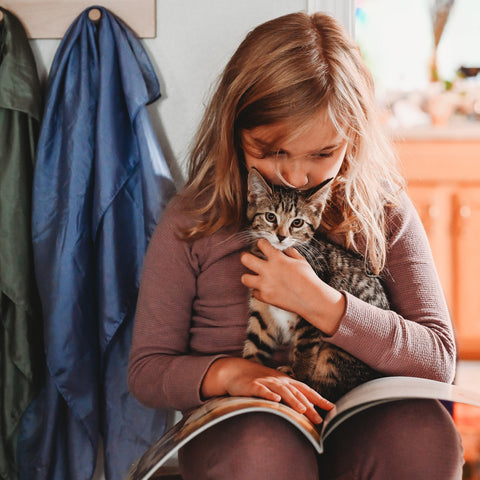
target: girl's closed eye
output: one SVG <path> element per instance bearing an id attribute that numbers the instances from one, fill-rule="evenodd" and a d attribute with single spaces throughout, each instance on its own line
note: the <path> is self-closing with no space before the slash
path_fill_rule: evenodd
<path id="1" fill-rule="evenodd" d="M 324 152 L 326 151 L 319 152 L 315 152 L 310 155 L 311 158 L 329 158 L 333 156 L 335 152 L 334 150 L 330 151 Z"/>
<path id="2" fill-rule="evenodd" d="M 285 151 L 281 150 L 270 150 L 272 151 L 268 151 L 262 154 L 261 158 L 282 158 L 288 154 Z"/>
<path id="3" fill-rule="evenodd" d="M 262 159 L 270 158 L 277 159 L 281 159 L 285 158 L 288 154 L 282 150 L 276 151 L 269 151 L 261 154 L 260 157 Z M 329 158 L 333 156 L 335 152 L 334 151 L 322 152 L 315 152 L 308 155 L 309 158 L 316 159 Z"/>

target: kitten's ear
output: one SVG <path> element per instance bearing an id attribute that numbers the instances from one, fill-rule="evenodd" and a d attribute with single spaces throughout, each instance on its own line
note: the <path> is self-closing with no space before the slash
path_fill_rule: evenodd
<path id="1" fill-rule="evenodd" d="M 320 214 L 322 212 L 330 195 L 332 177 L 326 180 L 313 190 L 309 194 L 307 198 L 307 203 L 315 207 Z"/>
<path id="2" fill-rule="evenodd" d="M 317 190 L 321 190 L 325 188 L 322 187 L 326 187 L 327 190 L 329 190 L 330 186 L 329 184 L 328 189 L 326 186 L 332 181 L 334 177 L 331 177 L 322 182 L 318 187 L 316 187 Z"/>
<path id="3" fill-rule="evenodd" d="M 272 189 L 260 173 L 256 168 L 252 167 L 249 172 L 248 177 L 248 194 L 247 198 L 248 202 L 252 202 L 263 196 L 269 196 L 273 193 Z"/>

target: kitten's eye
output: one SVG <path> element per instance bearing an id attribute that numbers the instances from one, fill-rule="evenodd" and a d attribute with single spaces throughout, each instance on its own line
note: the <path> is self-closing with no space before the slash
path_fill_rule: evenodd
<path id="1" fill-rule="evenodd" d="M 297 228 L 301 227 L 304 223 L 304 220 L 300 218 L 297 218 L 293 220 L 291 224 L 292 227 Z"/>
<path id="2" fill-rule="evenodd" d="M 276 221 L 276 215 L 274 213 L 270 212 L 266 212 L 265 214 L 265 218 L 268 222 L 273 223 Z"/>

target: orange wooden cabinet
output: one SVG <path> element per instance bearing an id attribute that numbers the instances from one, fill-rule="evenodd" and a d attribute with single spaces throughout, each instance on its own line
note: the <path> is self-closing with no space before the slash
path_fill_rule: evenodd
<path id="1" fill-rule="evenodd" d="M 396 145 L 403 172 L 407 180 L 409 193 L 421 217 L 429 238 L 436 264 L 455 326 L 460 359 L 480 359 L 480 134 L 478 139 L 466 138 L 425 139 L 419 138 L 397 141 Z"/>

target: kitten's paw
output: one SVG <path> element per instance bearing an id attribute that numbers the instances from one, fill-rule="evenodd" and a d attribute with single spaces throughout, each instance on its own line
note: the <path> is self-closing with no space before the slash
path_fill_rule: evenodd
<path id="1" fill-rule="evenodd" d="M 260 357 L 255 354 L 245 354 L 244 352 L 243 357 L 243 358 L 258 364 L 263 365 L 264 365 L 264 363 Z"/>
<path id="2" fill-rule="evenodd" d="M 288 375 L 293 378 L 295 378 L 295 374 L 293 370 L 290 366 L 286 365 L 281 366 L 277 367 L 277 370 Z"/>

